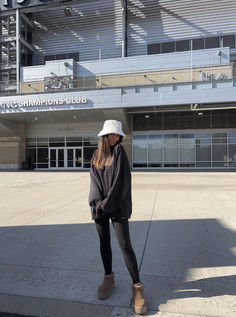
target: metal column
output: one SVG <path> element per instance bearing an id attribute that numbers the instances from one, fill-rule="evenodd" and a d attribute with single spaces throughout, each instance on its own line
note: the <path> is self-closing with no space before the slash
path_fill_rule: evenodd
<path id="1" fill-rule="evenodd" d="M 21 92 L 20 91 L 20 18 L 19 9 L 16 9 L 16 79 L 17 93 Z"/>

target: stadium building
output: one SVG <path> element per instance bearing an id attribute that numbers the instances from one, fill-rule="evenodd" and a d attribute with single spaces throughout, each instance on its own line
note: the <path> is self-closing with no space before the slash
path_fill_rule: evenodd
<path id="1" fill-rule="evenodd" d="M 127 136 L 124 143 L 132 169 L 155 169 L 159 170 L 180 169 L 232 170 L 236 168 L 236 81 L 235 77 L 236 45 L 236 2 L 232 0 L 177 0 L 34 0 L 1 0 L 0 10 L 0 169 L 63 169 L 86 169 L 90 167 L 91 156 L 98 143 L 97 133 L 101 130 L 104 120 L 111 119 L 121 120 Z"/>

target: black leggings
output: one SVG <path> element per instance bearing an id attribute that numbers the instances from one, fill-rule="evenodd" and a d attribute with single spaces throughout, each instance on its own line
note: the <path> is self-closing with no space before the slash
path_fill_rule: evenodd
<path id="1" fill-rule="evenodd" d="M 136 257 L 130 241 L 129 227 L 128 218 L 122 219 L 112 219 L 112 223 L 118 242 L 123 254 L 127 268 L 129 272 L 134 283 L 139 283 L 140 281 L 138 267 Z M 112 253 L 110 241 L 110 237 L 109 218 L 105 216 L 105 217 L 95 220 L 96 226 L 100 240 L 100 250 L 103 263 L 106 275 L 109 275 L 112 271 Z"/>

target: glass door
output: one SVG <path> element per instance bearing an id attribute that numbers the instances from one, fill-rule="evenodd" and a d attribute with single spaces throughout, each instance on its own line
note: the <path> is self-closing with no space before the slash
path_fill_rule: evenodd
<path id="1" fill-rule="evenodd" d="M 70 168 L 83 168 L 83 154 L 82 147 L 78 147 L 74 148 L 74 147 L 72 148 L 67 148 L 67 167 Z"/>
<path id="2" fill-rule="evenodd" d="M 49 168 L 65 168 L 65 149 L 63 148 L 50 148 L 49 151 Z"/>

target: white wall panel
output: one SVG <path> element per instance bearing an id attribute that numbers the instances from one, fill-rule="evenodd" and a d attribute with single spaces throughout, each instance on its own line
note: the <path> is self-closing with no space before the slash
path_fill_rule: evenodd
<path id="1" fill-rule="evenodd" d="M 162 42 L 184 39 L 204 37 L 209 37 L 224 34 L 231 34 L 236 33 L 236 0 L 230 0 L 180 0 L 176 1 L 170 0 L 128 0 L 128 56 L 147 54 L 147 44 L 151 43 Z"/>
<path id="2" fill-rule="evenodd" d="M 96 136 L 102 125 L 102 122 L 97 122 L 75 123 L 70 123 L 69 126 L 66 122 L 64 123 L 42 124 L 28 124 L 26 127 L 26 136 L 29 137 L 50 137 L 81 136 Z"/>

